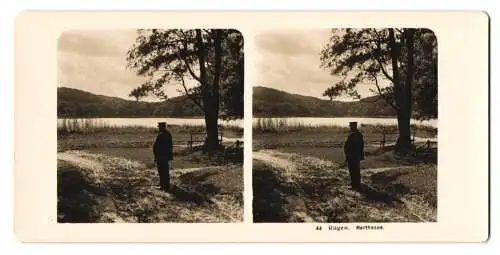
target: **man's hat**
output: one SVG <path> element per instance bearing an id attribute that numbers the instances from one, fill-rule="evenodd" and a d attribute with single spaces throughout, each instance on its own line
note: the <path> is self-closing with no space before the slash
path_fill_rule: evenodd
<path id="1" fill-rule="evenodd" d="M 166 122 L 158 122 L 158 127 L 166 127 Z"/>
<path id="2" fill-rule="evenodd" d="M 357 122 L 349 122 L 349 125 L 352 126 L 357 126 Z"/>

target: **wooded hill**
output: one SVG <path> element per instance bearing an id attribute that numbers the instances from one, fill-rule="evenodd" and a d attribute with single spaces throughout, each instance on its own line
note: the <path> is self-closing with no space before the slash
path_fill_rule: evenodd
<path id="1" fill-rule="evenodd" d="M 75 118 L 80 117 L 163 117 L 167 116 L 176 117 L 203 116 L 203 112 L 188 99 L 184 96 L 171 98 L 165 102 L 141 102 L 114 97 L 93 94 L 85 91 L 70 88 L 58 87 L 58 117 L 71 117 Z"/>
<path id="2" fill-rule="evenodd" d="M 270 116 L 283 116 L 306 117 L 343 117 L 347 116 L 356 117 L 382 117 L 395 116 L 395 112 L 391 107 L 387 106 L 384 100 L 376 96 L 362 99 L 358 101 L 348 102 L 324 100 L 319 98 L 288 93 L 283 91 L 265 87 L 253 87 L 253 113 L 255 117 Z"/>
<path id="3" fill-rule="evenodd" d="M 144 102 L 100 95 L 72 88 L 58 87 L 58 117 L 69 117 L 73 118 L 90 117 L 192 117 L 203 116 L 203 112 L 188 99 L 184 96 L 174 97 L 164 102 Z M 395 116 L 394 111 L 386 105 L 384 101 L 376 97 L 372 97 L 353 102 L 330 101 L 314 97 L 292 94 L 282 91 L 265 87 L 253 87 L 253 111 L 254 117 L 276 116 L 281 117 L 342 117 L 346 116 L 367 117 Z"/>

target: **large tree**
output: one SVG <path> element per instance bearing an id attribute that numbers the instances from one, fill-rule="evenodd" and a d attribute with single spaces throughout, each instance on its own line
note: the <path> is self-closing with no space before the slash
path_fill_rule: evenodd
<path id="1" fill-rule="evenodd" d="M 139 30 L 136 42 L 128 52 L 127 59 L 129 67 L 137 70 L 137 74 L 149 77 L 148 81 L 139 87 L 148 93 L 166 99 L 165 86 L 178 86 L 178 91 L 185 95 L 198 107 L 204 112 L 207 136 L 204 146 L 205 150 L 213 151 L 221 147 L 218 142 L 218 118 L 228 119 L 243 118 L 243 37 L 237 30 L 208 29 L 192 29 L 188 30 L 176 29 L 163 30 L 153 29 L 151 30 Z"/>
<path id="2" fill-rule="evenodd" d="M 420 119 L 437 118 L 437 40 L 432 31 L 425 29 L 418 29 L 410 28 L 406 29 L 388 28 L 386 29 L 333 29 L 331 38 L 321 53 L 321 66 L 330 70 L 333 75 L 343 77 L 340 81 L 327 89 L 323 95 L 332 98 L 346 94 L 359 99 L 360 95 L 358 92 L 359 86 L 372 86 L 369 90 L 379 95 L 397 113 L 399 136 L 396 146 L 397 152 L 407 152 L 411 147 L 411 126 L 409 121 L 413 118 Z M 387 82 L 390 86 L 382 86 Z"/>

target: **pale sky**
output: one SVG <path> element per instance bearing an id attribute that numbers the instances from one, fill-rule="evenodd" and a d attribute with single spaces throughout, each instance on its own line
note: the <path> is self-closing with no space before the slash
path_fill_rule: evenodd
<path id="1" fill-rule="evenodd" d="M 146 81 L 145 77 L 137 76 L 134 71 L 126 68 L 126 53 L 135 41 L 137 34 L 136 30 L 78 30 L 68 31 L 62 34 L 59 40 L 58 51 L 58 86 L 70 87 L 87 91 L 91 93 L 124 98 L 132 100 L 128 95 L 132 89 Z M 290 92 L 309 96 L 320 97 L 326 88 L 336 83 L 341 77 L 330 76 L 329 71 L 320 68 L 320 52 L 328 40 L 331 33 L 330 29 L 318 29 L 316 30 L 269 30 L 261 33 L 255 38 L 256 54 L 257 82 L 252 86 L 266 86 Z M 178 96 L 178 86 L 167 86 L 166 92 L 169 97 Z M 369 95 L 368 88 L 373 86 L 361 86 L 360 94 L 364 97 Z M 151 96 L 142 100 L 155 100 Z M 351 98 L 345 97 L 336 100 L 345 100 Z"/>
<path id="2" fill-rule="evenodd" d="M 67 31 L 60 36 L 58 48 L 58 86 L 61 86 L 84 90 L 96 94 L 125 98 L 133 101 L 134 99 L 127 96 L 131 90 L 147 80 L 145 77 L 137 76 L 134 71 L 126 68 L 126 53 L 135 41 L 137 34 L 136 30 L 81 30 Z M 167 94 L 170 98 L 180 94 L 176 91 L 178 86 L 170 86 L 167 90 Z M 156 100 L 153 98 L 146 98 L 145 100 Z"/>
<path id="3" fill-rule="evenodd" d="M 326 44 L 331 34 L 331 29 L 297 30 L 268 30 L 258 34 L 255 39 L 256 52 L 258 52 L 256 67 L 257 73 L 257 82 L 252 86 L 262 86 L 269 87 L 285 91 L 291 93 L 317 97 L 327 99 L 321 96 L 325 90 L 339 81 L 343 77 L 330 75 L 329 71 L 320 68 L 320 52 Z M 361 94 L 362 98 L 371 95 L 368 89 L 374 87 L 362 85 L 358 91 Z M 336 98 L 335 100 L 352 100 L 349 96 Z"/>

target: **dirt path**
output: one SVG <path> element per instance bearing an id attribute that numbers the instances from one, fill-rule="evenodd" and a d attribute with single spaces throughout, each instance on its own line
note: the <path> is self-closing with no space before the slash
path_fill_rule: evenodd
<path id="1" fill-rule="evenodd" d="M 66 152 L 58 153 L 57 156 L 58 160 L 62 160 L 73 164 L 79 167 L 86 169 L 92 169 L 92 171 L 102 171 L 105 167 L 100 163 L 94 160 L 85 158 L 93 155 L 86 153 L 78 151 L 73 151 L 71 152 Z"/>
<path id="2" fill-rule="evenodd" d="M 278 169 L 284 170 L 288 172 L 292 171 L 296 173 L 294 174 L 304 175 L 297 171 L 299 163 L 310 164 L 315 164 L 315 167 L 325 168 L 327 169 L 340 168 L 336 171 L 348 173 L 347 169 L 341 168 L 340 169 L 341 165 L 328 161 L 313 157 L 305 156 L 300 155 L 292 153 L 285 153 L 277 151 L 271 150 L 262 150 L 253 152 L 253 159 L 261 160 L 274 167 Z M 362 169 L 362 175 L 370 175 L 387 171 L 399 169 L 409 169 L 414 168 L 411 166 L 400 166 L 396 167 L 367 168 Z M 326 178 L 331 178 L 329 177 L 323 177 Z"/>
<path id="3" fill-rule="evenodd" d="M 105 167 L 102 163 L 98 162 L 99 158 L 106 157 L 106 156 L 90 153 L 83 151 L 67 151 L 58 153 L 58 159 L 65 161 L 81 168 L 92 170 L 94 172 L 99 172 L 103 171 Z M 171 176 L 179 176 L 184 174 L 189 173 L 205 170 L 221 170 L 222 168 L 218 166 L 210 166 L 208 167 L 182 168 L 183 169 L 172 169 L 170 172 Z M 146 168 L 146 166 L 138 162 L 116 157 L 107 157 L 110 161 L 120 162 L 122 166 L 125 166 L 125 168 Z M 155 172 L 155 169 L 146 169 L 150 172 Z M 135 177 L 137 179 L 142 177 Z M 134 177 L 130 177 L 133 179 Z"/>
<path id="4" fill-rule="evenodd" d="M 99 154 L 95 154 L 83 151 L 67 151 L 58 153 L 58 159 L 84 170 L 93 183 L 102 188 L 103 194 L 99 196 L 101 215 L 99 222 L 234 222 L 241 221 L 243 216 L 243 209 L 231 196 L 220 194 L 207 197 L 182 184 L 179 177 L 185 174 L 208 170 L 216 171 L 226 169 L 222 166 L 179 169 L 171 170 L 171 182 L 173 186 L 173 191 L 169 193 L 163 192 L 157 187 L 158 179 L 156 169 L 149 169 L 142 163 L 126 159 Z"/>
<path id="5" fill-rule="evenodd" d="M 349 189 L 350 180 L 348 171 L 345 167 L 333 162 L 292 153 L 285 153 L 273 150 L 261 150 L 253 152 L 253 158 L 262 162 L 276 170 L 282 181 L 292 188 L 285 188 L 293 190 L 298 194 L 284 194 L 286 203 L 290 206 L 289 210 L 294 212 L 290 215 L 293 221 L 340 222 L 378 222 L 387 221 L 391 222 L 420 221 L 436 221 L 436 210 L 423 203 L 410 197 L 400 198 L 392 197 L 374 188 L 370 182 L 371 175 L 387 171 L 409 169 L 413 167 L 390 167 L 367 169 L 361 169 L 363 184 L 367 192 L 359 193 Z"/>

